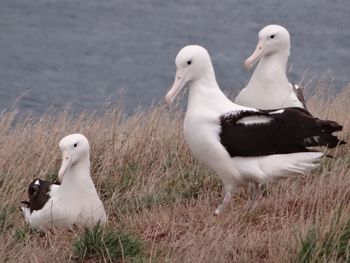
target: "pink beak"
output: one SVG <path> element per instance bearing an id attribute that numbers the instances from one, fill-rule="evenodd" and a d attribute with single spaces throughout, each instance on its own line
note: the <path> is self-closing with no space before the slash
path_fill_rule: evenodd
<path id="1" fill-rule="evenodd" d="M 247 70 L 249 70 L 261 57 L 264 50 L 264 44 L 262 40 L 259 40 L 256 48 L 252 55 L 247 59 L 245 60 L 244 65 Z"/>
<path id="2" fill-rule="evenodd" d="M 67 152 L 63 152 L 62 157 L 62 163 L 60 169 L 58 173 L 58 178 L 61 183 L 62 183 L 64 176 L 64 175 L 69 167 L 70 167 L 71 163 L 71 158 Z"/>
<path id="3" fill-rule="evenodd" d="M 184 75 L 182 74 L 177 71 L 176 73 L 174 82 L 171 88 L 166 95 L 165 98 L 166 103 L 169 105 L 172 103 L 183 87 L 185 86 L 186 82 L 185 78 L 181 75 Z"/>

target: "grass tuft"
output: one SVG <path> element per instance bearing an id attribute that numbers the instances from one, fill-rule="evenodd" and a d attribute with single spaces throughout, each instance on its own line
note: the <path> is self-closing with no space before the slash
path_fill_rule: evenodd
<path id="1" fill-rule="evenodd" d="M 48 173 L 46 176 L 46 180 L 50 181 L 51 182 L 56 182 L 60 181 L 58 179 L 58 171 L 55 173 Z"/>
<path id="2" fill-rule="evenodd" d="M 8 230 L 12 228 L 13 228 L 14 224 L 13 223 L 13 215 L 14 209 L 9 207 L 3 207 L 1 208 L 0 209 L 0 234 L 2 234 L 4 233 Z"/>
<path id="3" fill-rule="evenodd" d="M 76 255 L 78 260 L 82 261 L 87 260 L 97 260 L 108 259 L 114 261 L 118 261 L 123 260 L 126 258 L 138 260 L 142 258 L 144 253 L 143 248 L 143 242 L 132 234 L 126 233 L 120 231 L 109 229 L 104 229 L 98 225 L 92 228 L 86 228 L 82 235 L 74 242 L 73 247 L 74 254 Z"/>
<path id="4" fill-rule="evenodd" d="M 13 235 L 13 240 L 16 242 L 22 242 L 26 240 L 29 235 L 33 232 L 29 227 L 28 225 L 23 226 L 25 227 L 20 227 L 16 228 L 16 229 Z"/>
<path id="5" fill-rule="evenodd" d="M 332 221 L 331 225 L 326 232 L 322 233 L 321 229 L 312 228 L 306 233 L 305 238 L 300 239 L 301 244 L 300 247 L 297 262 L 301 262 L 303 263 L 324 261 L 331 262 L 335 261 L 350 262 L 350 218 L 344 223 L 340 223 L 340 216 L 336 215 Z"/>
<path id="6" fill-rule="evenodd" d="M 314 256 L 315 251 L 317 242 L 317 238 L 315 229 L 310 229 L 307 233 L 304 239 L 300 237 L 301 246 L 298 254 L 298 258 L 297 262 L 303 263 L 307 263 L 312 261 L 311 260 Z"/>

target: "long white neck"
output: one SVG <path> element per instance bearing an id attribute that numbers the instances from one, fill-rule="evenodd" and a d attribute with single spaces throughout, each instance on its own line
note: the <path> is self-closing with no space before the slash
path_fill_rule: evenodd
<path id="1" fill-rule="evenodd" d="M 289 56 L 289 52 L 279 52 L 268 56 L 263 56 L 260 60 L 247 86 L 251 87 L 255 89 L 263 89 L 265 90 L 271 88 L 275 89 L 279 87 L 281 88 L 288 87 L 289 85 L 288 79 L 286 74 L 288 58 Z"/>
<path id="2" fill-rule="evenodd" d="M 61 186 L 62 190 L 73 189 L 73 191 L 77 191 L 78 189 L 84 191 L 86 188 L 86 190 L 92 186 L 94 189 L 94 185 L 91 178 L 90 173 L 90 164 L 89 157 L 85 159 L 79 160 L 79 162 L 69 167 L 64 176 Z"/>
<path id="3" fill-rule="evenodd" d="M 214 70 L 212 70 L 202 75 L 202 77 L 190 83 L 187 113 L 191 113 L 202 114 L 212 112 L 210 113 L 219 114 L 223 112 L 232 110 L 236 105 L 231 102 L 226 96 L 219 87 L 216 81 Z"/>

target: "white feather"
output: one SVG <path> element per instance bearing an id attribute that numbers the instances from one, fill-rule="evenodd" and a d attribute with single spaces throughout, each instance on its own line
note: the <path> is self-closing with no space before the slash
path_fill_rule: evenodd
<path id="1" fill-rule="evenodd" d="M 273 118 L 266 116 L 249 116 L 242 118 L 236 123 L 240 124 L 248 125 L 259 124 L 263 124 L 270 123 L 272 119 Z"/>
<path id="2" fill-rule="evenodd" d="M 284 109 L 279 109 L 281 110 L 278 110 L 270 112 L 270 114 L 280 114 L 284 112 Z"/>

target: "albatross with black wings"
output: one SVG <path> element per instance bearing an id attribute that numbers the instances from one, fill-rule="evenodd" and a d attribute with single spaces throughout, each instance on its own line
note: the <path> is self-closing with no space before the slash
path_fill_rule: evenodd
<path id="1" fill-rule="evenodd" d="M 220 127 L 221 125 L 220 139 L 222 144 L 229 153 L 231 157 L 240 156 L 260 156 L 276 154 L 284 154 L 311 151 L 305 147 L 318 146 L 325 146 L 333 148 L 340 144 L 345 144 L 345 142 L 332 135 L 333 132 L 342 131 L 342 126 L 333 121 L 317 119 L 304 109 L 294 107 L 277 110 L 265 110 L 253 111 L 243 110 L 230 112 L 220 116 Z"/>
<path id="2" fill-rule="evenodd" d="M 99 224 L 104 225 L 107 220 L 106 212 L 96 190 L 90 174 L 90 147 L 87 138 L 81 134 L 71 134 L 60 140 L 59 144 L 62 154 L 62 163 L 58 173 L 58 179 L 59 177 L 62 185 L 57 185 L 45 180 L 36 179 L 32 181 L 28 188 L 29 201 L 21 201 L 21 208 L 25 220 L 31 228 L 41 231 L 46 231 L 54 227 L 65 228 L 70 228 L 74 225 L 90 226 Z"/>
<path id="3" fill-rule="evenodd" d="M 214 213 L 220 214 L 231 199 L 232 192 L 239 187 L 252 183 L 256 186 L 298 173 L 302 174 L 318 167 L 323 156 L 323 152 L 312 151 L 306 147 L 313 146 L 325 146 L 334 147 L 339 144 L 345 144 L 331 133 L 342 130 L 342 126 L 333 121 L 319 120 L 300 107 L 271 110 L 262 110 L 238 105 L 229 100 L 221 90 L 217 83 L 214 70 L 207 50 L 199 46 L 191 45 L 183 48 L 178 54 L 175 61 L 176 71 L 174 83 L 164 99 L 170 104 L 185 86 L 189 88 L 189 93 L 187 109 L 184 120 L 184 135 L 192 154 L 196 159 L 210 168 L 219 176 L 223 183 L 225 191 L 225 196 L 222 203 L 218 207 Z M 259 95 L 267 97 L 266 94 Z"/>

